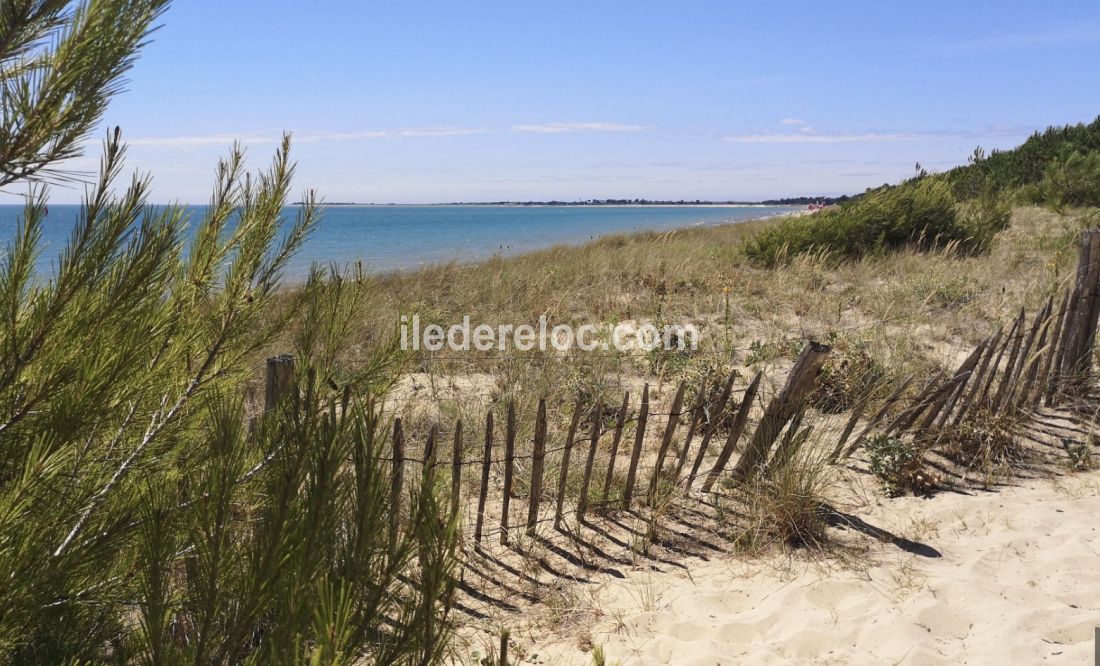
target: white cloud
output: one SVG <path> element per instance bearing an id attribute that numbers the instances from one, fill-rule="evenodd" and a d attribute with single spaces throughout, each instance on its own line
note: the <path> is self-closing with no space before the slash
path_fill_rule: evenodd
<path id="1" fill-rule="evenodd" d="M 209 146 L 229 146 L 235 141 L 252 144 L 261 143 L 278 143 L 279 137 L 248 135 L 234 136 L 230 135 L 212 135 L 208 136 L 151 137 L 128 139 L 123 137 L 125 143 L 130 146 L 156 148 L 183 149 L 191 149 Z"/>
<path id="2" fill-rule="evenodd" d="M 791 125 L 793 126 L 803 125 L 807 124 L 803 120 L 794 118 L 785 118 L 780 121 L 780 124 L 785 125 Z"/>
<path id="3" fill-rule="evenodd" d="M 310 131 L 291 131 L 292 138 L 296 143 L 337 142 L 410 137 L 435 137 L 468 135 L 484 133 L 484 129 L 447 126 L 405 128 L 396 130 L 370 130 L 350 132 Z M 230 146 L 235 140 L 245 144 L 276 144 L 281 141 L 282 133 L 247 133 L 240 135 L 219 134 L 203 136 L 157 137 L 144 137 L 125 140 L 129 146 L 168 149 L 194 149 L 210 146 Z"/>
<path id="4" fill-rule="evenodd" d="M 556 133 L 579 132 L 632 132 L 641 131 L 646 128 L 639 125 L 604 122 L 550 122 L 541 124 L 518 124 L 511 127 L 511 131 L 520 132 L 547 134 Z"/>
<path id="5" fill-rule="evenodd" d="M 724 141 L 736 143 L 804 143 L 874 143 L 921 140 L 938 136 L 933 134 L 901 133 L 879 133 L 813 134 L 810 129 L 800 134 L 768 134 L 728 135 L 724 137 Z"/>

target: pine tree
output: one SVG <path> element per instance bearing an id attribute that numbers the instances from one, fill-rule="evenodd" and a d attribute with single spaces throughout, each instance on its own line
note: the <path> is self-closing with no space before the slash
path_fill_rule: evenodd
<path id="1" fill-rule="evenodd" d="M 311 191 L 294 212 L 286 208 L 294 171 L 286 137 L 267 170 L 249 176 L 239 147 L 219 164 L 210 203 L 196 220 L 182 206 L 149 206 L 149 177 L 121 181 L 125 151 L 119 130 L 109 132 L 95 184 L 89 187 L 72 233 L 49 276 L 36 273 L 51 180 L 68 177 L 58 164 L 79 152 L 167 4 L 164 0 L 0 0 L 0 78 L 4 95 L 0 141 L 0 184 L 29 187 L 20 229 L 0 253 L 0 578 L 0 660 L 18 663 L 134 662 L 147 663 L 350 663 L 365 658 L 380 663 L 438 661 L 448 637 L 455 529 L 427 486 L 408 497 L 404 526 L 391 541 L 388 469 L 382 449 L 388 426 L 373 395 L 393 374 L 386 353 L 350 373 L 336 363 L 350 341 L 352 319 L 366 292 L 363 275 L 315 268 L 300 290 L 280 291 L 280 275 L 318 222 L 320 209 Z M 245 399 L 247 382 L 272 340 L 293 338 L 300 373 L 277 408 L 262 413 Z"/>

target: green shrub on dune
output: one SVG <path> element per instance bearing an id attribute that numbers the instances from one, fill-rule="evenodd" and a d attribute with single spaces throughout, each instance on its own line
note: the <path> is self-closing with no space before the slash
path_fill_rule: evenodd
<path id="1" fill-rule="evenodd" d="M 1064 159 L 1053 162 L 1047 166 L 1039 188 L 1043 202 L 1058 208 L 1100 205 L 1100 152 L 1087 153 L 1073 152 Z"/>
<path id="2" fill-rule="evenodd" d="M 743 248 L 750 259 L 768 265 L 780 262 L 786 257 L 813 251 L 823 252 L 839 258 L 850 259 L 877 252 L 913 245 L 928 247 L 953 241 L 968 242 L 974 230 L 960 223 L 956 202 L 947 183 L 936 177 L 923 177 L 900 185 L 873 190 L 848 203 L 810 215 L 789 218 L 748 240 Z"/>

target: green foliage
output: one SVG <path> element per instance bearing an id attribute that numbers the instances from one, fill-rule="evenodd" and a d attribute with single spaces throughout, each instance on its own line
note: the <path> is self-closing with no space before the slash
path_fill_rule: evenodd
<path id="1" fill-rule="evenodd" d="M 966 200 L 981 196 L 987 192 L 1000 193 L 1039 183 L 1044 179 L 1049 165 L 1074 152 L 1085 154 L 1100 152 L 1100 117 L 1090 123 L 1047 128 L 1044 132 L 1036 132 L 1018 147 L 1003 151 L 994 151 L 987 156 L 981 149 L 977 149 L 967 165 L 955 168 L 943 174 L 950 184 L 957 199 Z"/>
<path id="2" fill-rule="evenodd" d="M 295 212 L 286 208 L 294 171 L 286 138 L 267 171 L 246 175 L 240 149 L 219 165 L 214 195 L 200 219 L 188 220 L 182 207 L 151 207 L 148 178 L 120 181 L 124 152 L 117 129 L 105 143 L 99 180 L 89 188 L 76 225 L 49 278 L 34 275 L 49 195 L 46 186 L 32 184 L 18 231 L 0 255 L 0 580 L 0 663 L 437 663 L 449 636 L 456 526 L 425 483 L 413 484 L 396 530 L 386 455 L 387 425 L 373 397 L 392 377 L 393 352 L 384 348 L 347 371 L 338 364 L 352 342 L 353 318 L 366 296 L 362 275 L 315 269 L 302 290 L 278 295 L 280 273 L 320 219 L 315 197 L 309 192 Z M 164 2 L 136 0 L 82 2 L 0 0 L 0 82 L 4 87 L 0 148 L 0 185 L 47 176 L 55 161 L 78 153 L 81 139 L 100 114 Z M 293 338 L 301 371 L 278 408 L 262 414 L 243 400 L 256 360 L 275 339 Z"/>
<path id="3" fill-rule="evenodd" d="M 931 493 L 938 484 L 936 476 L 925 468 L 923 453 L 914 442 L 884 435 L 878 435 L 868 439 L 864 445 L 866 449 L 871 472 L 879 479 L 885 491 L 895 496 L 911 492 L 917 495 L 925 495 Z"/>
<path id="4" fill-rule="evenodd" d="M 958 205 L 957 220 L 966 249 L 974 254 L 988 251 L 996 234 L 1009 227 L 1011 215 L 1011 202 L 1007 196 L 995 194 L 991 191 L 986 191 L 982 195 Z"/>
<path id="5" fill-rule="evenodd" d="M 1087 153 L 1073 152 L 1064 158 L 1050 163 L 1047 167 L 1038 188 L 1042 201 L 1057 209 L 1067 207 L 1100 206 L 1100 152 Z"/>
<path id="6" fill-rule="evenodd" d="M 1034 134 L 1016 149 L 987 153 L 977 148 L 966 165 L 933 176 L 922 171 L 917 177 L 896 186 L 884 186 L 814 214 L 786 219 L 749 239 L 743 247 L 747 256 L 761 265 L 776 265 L 795 255 L 814 252 L 840 259 L 850 259 L 903 247 L 929 248 L 950 245 L 967 252 L 986 251 L 993 237 L 1009 225 L 1009 197 L 1013 195 L 1032 203 L 1049 203 L 1058 207 L 1100 204 L 1100 116 L 1091 123 L 1052 128 Z"/>
<path id="7" fill-rule="evenodd" d="M 350 342 L 355 304 L 365 295 L 361 278 L 316 270 L 288 308 L 273 308 L 280 270 L 319 219 L 311 194 L 292 221 L 283 217 L 293 171 L 285 142 L 268 172 L 246 179 L 239 151 L 221 165 L 214 197 L 186 253 L 181 238 L 182 210 L 147 208 L 148 181 L 138 180 L 112 198 L 123 153 L 116 134 L 106 143 L 103 171 L 51 281 L 35 282 L 31 271 L 45 214 L 46 191 L 39 189 L 27 205 L 21 229 L 0 263 L 0 308 L 4 313 L 5 342 L 0 353 L 0 573 L 9 583 L 0 590 L 0 655 L 17 662 L 54 663 L 68 660 L 233 663 L 243 661 L 348 663 L 365 656 L 384 664 L 403 659 L 436 661 L 450 629 L 447 618 L 453 582 L 454 527 L 429 491 L 408 497 L 405 527 L 389 540 L 389 481 L 384 460 L 385 423 L 368 395 L 391 375 L 385 357 L 364 364 L 360 373 L 339 373 L 335 360 Z M 252 415 L 240 399 L 255 355 L 293 322 L 297 351 L 307 371 L 284 405 L 267 415 Z"/>
<path id="8" fill-rule="evenodd" d="M 1070 439 L 1062 439 L 1062 446 L 1066 453 L 1065 464 L 1068 470 L 1072 472 L 1083 472 L 1093 469 L 1092 456 L 1092 450 L 1095 444 L 1094 438 L 1090 435 L 1085 441 L 1074 440 Z"/>
<path id="9" fill-rule="evenodd" d="M 774 265 L 796 255 L 817 251 L 839 259 L 853 259 L 869 254 L 908 246 L 925 247 L 939 246 L 952 241 L 967 242 L 969 233 L 958 221 L 954 197 L 946 183 L 934 177 L 924 177 L 895 186 L 888 186 L 871 191 L 850 202 L 808 215 L 788 218 L 776 225 L 765 229 L 745 243 L 744 250 L 749 258 L 761 264 Z"/>
<path id="10" fill-rule="evenodd" d="M 166 8 L 169 0 L 87 0 L 77 3 L 67 0 L 0 0 L 0 86 L 3 92 L 3 103 L 0 107 L 0 187 L 30 178 L 57 179 L 65 175 L 49 168 L 51 164 L 81 154 L 84 141 L 101 118 L 110 98 L 123 89 L 125 73 L 129 70 L 154 21 Z"/>

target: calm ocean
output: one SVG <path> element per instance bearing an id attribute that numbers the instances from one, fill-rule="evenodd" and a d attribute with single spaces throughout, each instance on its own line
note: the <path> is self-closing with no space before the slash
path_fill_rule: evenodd
<path id="1" fill-rule="evenodd" d="M 293 260 L 286 273 L 288 280 L 302 279 L 312 262 L 345 264 L 361 259 L 368 270 L 379 271 L 415 268 L 426 264 L 484 259 L 495 254 L 513 254 L 563 243 L 579 243 L 613 233 L 718 224 L 763 217 L 796 210 L 790 207 L 766 206 L 501 206 L 440 205 L 432 206 L 377 205 L 373 206 L 335 206 L 325 209 L 321 222 L 305 248 Z M 43 232 L 43 251 L 39 260 L 39 274 L 48 275 L 68 237 L 77 214 L 78 206 L 52 205 Z M 0 205 L 0 249 L 13 238 L 21 211 L 20 206 Z M 203 207 L 189 209 L 193 220 L 202 216 Z"/>

